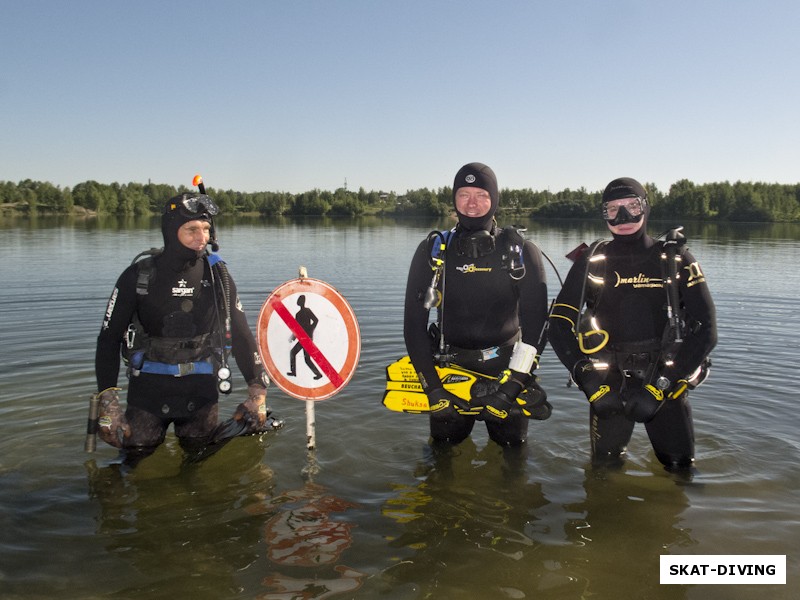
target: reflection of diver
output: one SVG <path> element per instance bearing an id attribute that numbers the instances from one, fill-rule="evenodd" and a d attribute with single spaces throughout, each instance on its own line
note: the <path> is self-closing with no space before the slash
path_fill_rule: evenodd
<path id="1" fill-rule="evenodd" d="M 366 575 L 344 565 L 337 565 L 332 568 L 338 574 L 330 578 L 320 578 L 319 567 L 323 565 L 335 565 L 342 552 L 352 544 L 350 530 L 354 525 L 345 521 L 336 521 L 330 517 L 333 513 L 346 511 L 357 506 L 326 493 L 325 488 L 309 482 L 303 489 L 285 493 L 274 499 L 273 504 L 282 504 L 282 510 L 268 521 L 265 528 L 265 540 L 269 547 L 268 556 L 273 564 L 291 567 L 309 567 L 314 569 L 310 578 L 294 577 L 279 573 L 273 573 L 262 582 L 278 591 L 257 596 L 261 599 L 284 598 L 291 591 L 293 598 L 310 598 L 319 599 L 359 589 Z"/>
<path id="2" fill-rule="evenodd" d="M 622 590 L 627 598 L 643 598 L 664 597 L 663 589 L 660 585 L 660 555 L 687 553 L 689 548 L 697 543 L 680 523 L 680 515 L 689 505 L 684 486 L 676 484 L 676 480 L 670 477 L 651 475 L 632 477 L 625 472 L 629 466 L 618 469 L 601 469 L 587 465 L 584 483 L 585 499 L 579 503 L 565 507 L 574 517 L 566 522 L 567 536 L 573 544 L 566 548 L 571 558 L 562 562 L 569 571 L 564 575 L 585 583 L 584 597 L 610 598 L 619 597 Z"/>
<path id="3" fill-rule="evenodd" d="M 179 458 L 182 452 L 175 438 L 169 437 L 161 447 L 134 471 L 125 470 L 118 465 L 98 467 L 93 460 L 86 463 L 90 500 L 98 507 L 95 537 L 112 559 L 113 569 L 98 568 L 93 576 L 98 594 L 104 597 L 136 598 L 143 600 L 171 597 L 228 598 L 233 590 L 241 587 L 240 575 L 262 556 L 262 528 L 268 516 L 249 510 L 253 506 L 264 506 L 264 497 L 273 495 L 274 482 L 272 470 L 262 462 L 263 452 L 254 451 L 261 445 L 255 438 L 241 439 L 228 447 L 228 451 L 199 466 L 182 467 Z"/>
<path id="4" fill-rule="evenodd" d="M 384 583 L 394 588 L 407 585 L 417 589 L 419 597 L 499 598 L 498 589 L 521 590 L 520 574 L 530 569 L 529 557 L 540 545 L 530 536 L 538 521 L 537 513 L 548 504 L 538 483 L 528 482 L 520 470 L 508 471 L 501 446 L 490 444 L 478 451 L 472 439 L 468 438 L 458 445 L 434 450 L 434 461 L 423 466 L 428 474 L 423 482 L 414 486 L 398 486 L 398 493 L 384 504 L 381 512 L 401 525 L 403 531 L 390 541 L 391 553 L 406 554 L 384 573 Z M 509 569 L 507 565 L 519 565 L 519 570 Z"/>
<path id="5" fill-rule="evenodd" d="M 319 321 L 310 308 L 305 307 L 305 295 L 300 295 L 297 300 L 297 304 L 300 308 L 295 317 L 297 322 L 310 339 L 313 339 L 313 333 Z M 290 352 L 290 371 L 286 374 L 293 377 L 296 376 L 296 356 L 302 349 L 304 354 L 305 363 L 314 374 L 314 380 L 322 378 L 321 374 L 314 364 L 307 350 L 303 347 L 299 340 L 293 347 Z M 295 339 L 294 335 L 291 339 Z"/>

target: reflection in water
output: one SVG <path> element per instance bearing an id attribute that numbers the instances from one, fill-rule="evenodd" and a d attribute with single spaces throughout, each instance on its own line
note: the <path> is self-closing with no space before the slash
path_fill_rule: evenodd
<path id="1" fill-rule="evenodd" d="M 274 496 L 273 470 L 261 462 L 262 453 L 252 451 L 252 439 L 245 440 L 247 448 L 228 446 L 226 451 L 199 465 L 180 462 L 181 450 L 171 436 L 165 444 L 135 470 L 123 469 L 119 463 L 100 468 L 93 459 L 86 463 L 90 498 L 98 501 L 101 507 L 97 530 L 107 550 L 123 560 L 118 574 L 108 581 L 137 581 L 119 590 L 109 583 L 107 591 L 124 597 L 149 598 L 180 597 L 188 582 L 202 594 L 193 593 L 193 598 L 219 598 L 235 596 L 242 588 L 241 573 L 258 574 L 261 585 L 270 590 L 256 595 L 260 600 L 329 598 L 360 588 L 366 574 L 337 563 L 342 552 L 351 545 L 351 523 L 334 519 L 332 515 L 358 506 L 328 494 L 326 488 L 309 482 L 304 488 Z M 266 544 L 269 564 L 263 568 L 258 563 Z M 286 567 L 292 574 L 276 571 L 274 567 Z M 331 566 L 329 578 L 319 568 Z"/>
<path id="2" fill-rule="evenodd" d="M 690 554 L 696 543 L 690 532 L 681 526 L 682 513 L 690 507 L 685 490 L 696 485 L 663 472 L 627 465 L 614 469 L 586 466 L 581 498 L 553 505 L 538 482 L 531 482 L 522 470 L 512 468 L 493 443 L 478 452 L 469 439 L 445 456 L 435 454 L 418 474 L 425 479 L 416 486 L 396 486 L 396 495 L 384 504 L 382 513 L 400 525 L 403 531 L 388 544 L 400 554 L 395 564 L 383 573 L 383 584 L 388 587 L 411 586 L 422 591 L 419 597 L 433 597 L 446 589 L 448 598 L 520 598 L 545 597 L 551 599 L 586 598 L 683 598 L 686 590 L 680 586 L 659 586 L 660 554 Z"/>
<path id="3" fill-rule="evenodd" d="M 384 504 L 382 513 L 402 525 L 403 532 L 390 542 L 390 547 L 411 554 L 384 572 L 384 583 L 389 586 L 415 585 L 422 590 L 419 597 L 435 597 L 437 590 L 447 590 L 448 598 L 525 597 L 527 584 L 519 578 L 520 572 L 534 568 L 527 560 L 540 544 L 526 533 L 537 512 L 547 505 L 540 484 L 527 482 L 525 470 L 525 447 L 506 450 L 491 442 L 479 452 L 471 438 L 448 449 L 432 448 L 429 460 L 419 467 L 417 475 L 425 478 L 416 486 L 396 485 L 396 495 Z"/>
<path id="4" fill-rule="evenodd" d="M 262 453 L 252 451 L 252 443 L 247 444 L 249 451 L 221 453 L 218 460 L 195 466 L 180 466 L 180 451 L 174 438 L 169 437 L 167 443 L 134 471 L 123 471 L 118 464 L 99 468 L 93 459 L 85 464 L 88 473 L 89 495 L 100 504 L 97 534 L 107 550 L 118 558 L 118 574 L 104 574 L 98 583 L 106 592 L 128 598 L 149 598 L 180 597 L 188 584 L 200 593 L 193 593 L 194 598 L 229 598 L 238 587 L 237 574 L 258 559 L 261 536 L 260 518 L 249 514 L 246 507 L 263 503 L 264 497 L 274 486 L 272 469 L 261 462 Z M 119 589 L 120 582 L 127 582 Z"/>
<path id="5" fill-rule="evenodd" d="M 681 514 L 690 506 L 685 491 L 686 482 L 675 477 L 654 475 L 648 472 L 634 472 L 628 465 L 617 468 L 600 468 L 587 466 L 584 482 L 585 498 L 582 502 L 566 507 L 575 517 L 566 523 L 567 534 L 574 546 L 563 566 L 570 574 L 585 580 L 587 596 L 602 598 L 620 597 L 620 591 L 627 598 L 671 597 L 670 592 L 681 599 L 686 591 L 680 586 L 661 586 L 659 582 L 660 555 L 669 554 L 691 554 L 690 547 L 696 544 L 689 531 L 680 526 Z"/>
<path id="6" fill-rule="evenodd" d="M 333 520 L 332 515 L 358 506 L 328 494 L 324 487 L 310 482 L 302 489 L 284 493 L 274 499 L 270 504 L 281 505 L 281 510 L 266 523 L 264 538 L 267 543 L 269 560 L 275 565 L 290 567 L 305 567 L 314 569 L 308 577 L 294 577 L 280 573 L 272 573 L 262 581 L 264 585 L 273 588 L 273 592 L 258 595 L 258 599 L 322 599 L 357 590 L 362 584 L 365 574 L 343 565 L 333 565 L 331 576 L 327 578 L 321 576 L 317 567 L 336 564 L 342 552 L 352 544 L 350 529 L 355 526 L 349 522 Z"/>
<path id="7" fill-rule="evenodd" d="M 357 506 L 326 494 L 324 488 L 314 484 L 308 484 L 304 489 L 285 493 L 275 499 L 273 503 L 294 503 L 267 522 L 265 538 L 269 546 L 269 557 L 274 563 L 295 566 L 315 566 L 334 562 L 351 543 L 350 529 L 354 526 L 350 523 L 333 521 L 329 516 L 335 512 L 341 512 Z"/>

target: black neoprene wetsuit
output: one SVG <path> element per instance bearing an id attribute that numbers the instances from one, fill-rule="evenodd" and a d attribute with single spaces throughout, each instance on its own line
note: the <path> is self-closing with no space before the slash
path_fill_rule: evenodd
<path id="1" fill-rule="evenodd" d="M 195 358 L 203 361 L 212 354 L 212 348 L 221 349 L 225 315 L 220 282 L 225 266 L 217 263 L 213 268 L 213 275 L 206 256 L 186 260 L 185 253 L 167 251 L 155 257 L 153 268 L 154 276 L 148 284 L 146 294 L 137 294 L 137 266 L 132 264 L 120 276 L 112 293 L 98 338 L 95 362 L 98 390 L 116 386 L 118 381 L 121 349 L 129 325 L 136 314 L 149 337 L 189 339 L 209 333 L 206 342 Z M 128 391 L 126 417 L 132 429 L 132 435 L 125 446 L 138 447 L 153 447 L 161 443 L 168 424 L 174 422 L 177 436 L 184 438 L 202 438 L 217 424 L 217 405 L 218 395 L 216 369 L 220 364 L 214 363 L 213 374 L 191 374 L 180 376 L 142 372 L 131 377 Z M 230 326 L 232 353 L 241 372 L 247 382 L 261 381 L 262 369 L 256 343 L 239 301 L 235 284 L 228 274 L 227 283 L 231 322 Z M 149 357 L 164 362 L 171 362 L 163 357 Z"/>
<path id="2" fill-rule="evenodd" d="M 531 241 L 523 243 L 524 276 L 514 281 L 503 263 L 505 233 L 496 236 L 495 251 L 475 259 L 459 253 L 455 236 L 462 234 L 459 228 L 448 242 L 444 257 L 444 272 L 437 286 L 442 293 L 442 333 L 454 356 L 453 362 L 463 367 L 495 377 L 507 367 L 513 343 L 518 339 L 537 348 L 540 354 L 544 343 L 540 339 L 547 317 L 547 290 L 541 252 Z M 424 240 L 417 248 L 411 262 L 405 295 L 404 338 L 411 361 L 425 383 L 426 391 L 442 386 L 435 368 L 433 343 L 428 331 L 429 313 L 422 303 L 432 277 L 430 244 Z M 522 417 L 509 424 L 505 431 L 486 422 L 491 437 L 500 443 L 518 443 L 525 438 L 528 420 Z M 438 430 L 433 416 L 431 424 L 433 438 L 442 437 L 456 442 L 470 434 L 475 417 L 464 417 Z M 487 349 L 501 347 L 495 358 L 475 358 L 481 352 L 464 352 Z"/>
<path id="3" fill-rule="evenodd" d="M 620 373 L 626 355 L 633 355 L 635 350 L 650 351 L 653 357 L 659 356 L 668 319 L 665 283 L 665 260 L 662 256 L 662 245 L 645 234 L 631 239 L 615 239 L 600 248 L 596 254 L 605 258 L 592 263 L 591 277 L 586 278 L 587 254 L 583 254 L 572 267 L 556 300 L 548 334 L 550 343 L 561 361 L 574 376 L 578 361 L 595 358 L 612 364 L 605 383 L 617 392 L 632 379 Z M 677 346 L 672 366 L 657 365 L 657 372 L 673 383 L 690 375 L 697 369 L 715 346 L 717 339 L 715 308 L 704 276 L 697 261 L 688 250 L 683 249 L 679 266 L 679 293 L 687 329 L 684 341 Z M 667 466 L 686 466 L 694 459 L 694 441 L 688 396 L 685 392 L 678 400 L 667 400 L 655 417 L 645 425 L 658 459 Z M 596 458 L 616 457 L 624 453 L 635 423 L 621 414 L 600 418 L 590 404 L 592 449 Z M 597 329 L 606 331 L 609 337 L 605 349 L 595 354 L 581 352 L 575 333 L 584 283 L 584 299 Z M 584 339 L 588 350 L 600 339 L 590 335 Z"/>

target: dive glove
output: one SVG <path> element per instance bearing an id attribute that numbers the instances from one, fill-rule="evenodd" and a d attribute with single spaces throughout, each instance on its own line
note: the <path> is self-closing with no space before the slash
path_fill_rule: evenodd
<path id="1" fill-rule="evenodd" d="M 480 406 L 482 410 L 477 420 L 488 422 L 501 423 L 510 416 L 512 410 L 515 406 L 515 398 L 520 394 L 529 375 L 507 369 L 500 376 L 500 386 L 493 392 L 474 398 L 473 403 L 476 407 Z"/>
<path id="2" fill-rule="evenodd" d="M 538 420 L 546 420 L 552 414 L 552 407 L 547 400 L 547 395 L 544 389 L 539 386 L 535 376 L 508 370 L 501 375 L 500 381 L 502 382 L 495 392 L 474 398 L 472 403 L 476 406 L 480 405 L 484 408 L 478 419 L 484 421 L 501 423 L 515 411 L 520 412 L 525 417 Z"/>
<path id="3" fill-rule="evenodd" d="M 595 369 L 593 363 L 586 358 L 576 363 L 572 370 L 573 379 L 586 396 L 598 417 L 605 418 L 623 412 L 624 406 L 621 398 L 617 390 L 611 388 L 606 382 L 606 373 Z"/>
<path id="4" fill-rule="evenodd" d="M 625 415 L 631 420 L 637 422 L 646 423 L 653 419 L 662 406 L 665 398 L 665 392 L 650 384 L 644 386 L 627 388 L 623 393 L 625 401 Z"/>
<path id="5" fill-rule="evenodd" d="M 477 410 L 471 406 L 469 401 L 465 400 L 446 390 L 442 387 L 433 389 L 426 392 L 429 402 L 431 415 L 445 417 L 452 416 L 456 414 L 465 415 L 477 415 L 480 409 Z"/>
<path id="6" fill-rule="evenodd" d="M 96 397 L 99 402 L 98 411 L 98 435 L 103 441 L 112 446 L 118 448 L 122 448 L 124 439 L 130 437 L 131 433 L 130 427 L 127 422 L 124 415 L 124 411 L 119 403 L 119 396 L 120 388 L 114 387 L 110 387 L 98 393 Z"/>
<path id="7" fill-rule="evenodd" d="M 244 402 L 239 404 L 234 414 L 233 418 L 238 421 L 244 419 L 248 424 L 248 429 L 254 432 L 261 430 L 266 423 L 268 417 L 266 402 L 266 389 L 263 385 L 257 384 L 252 384 L 248 386 L 248 399 Z"/>

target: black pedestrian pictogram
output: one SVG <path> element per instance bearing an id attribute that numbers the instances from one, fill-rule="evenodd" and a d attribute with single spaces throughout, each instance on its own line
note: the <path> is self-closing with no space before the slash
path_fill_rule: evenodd
<path id="1" fill-rule="evenodd" d="M 313 333 L 319 321 L 313 312 L 309 308 L 305 307 L 305 295 L 300 295 L 297 300 L 297 305 L 301 308 L 295 315 L 295 319 L 300 327 L 303 329 L 310 339 L 313 339 Z M 322 375 L 314 364 L 307 350 L 303 348 L 301 343 L 297 341 L 290 351 L 290 371 L 286 374 L 292 377 L 296 377 L 296 358 L 298 353 L 303 349 L 304 355 L 305 363 L 314 374 L 314 380 L 320 379 Z M 292 335 L 290 341 L 296 340 L 296 336 Z"/>

